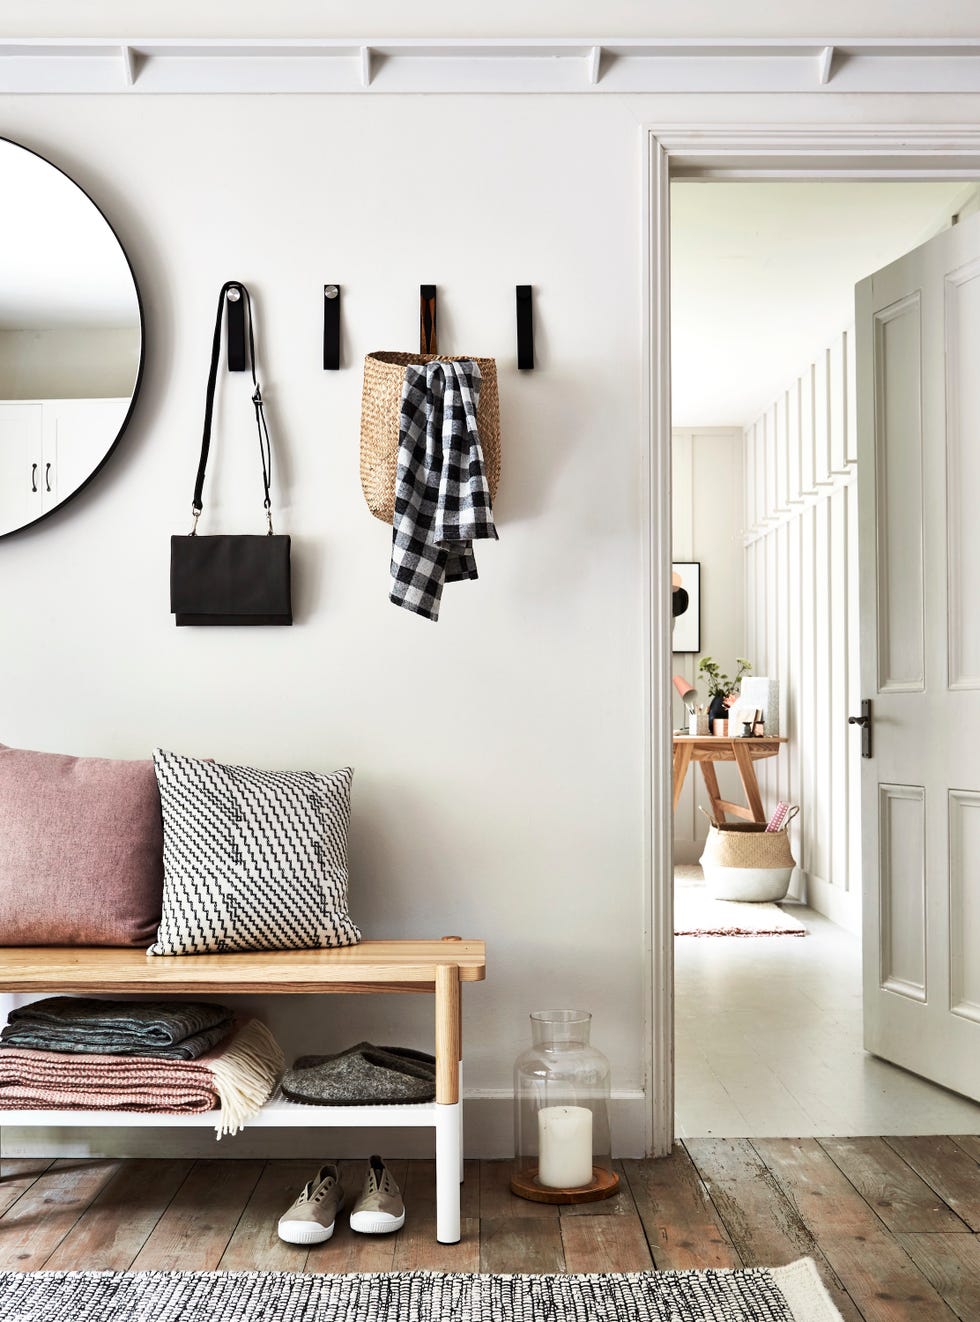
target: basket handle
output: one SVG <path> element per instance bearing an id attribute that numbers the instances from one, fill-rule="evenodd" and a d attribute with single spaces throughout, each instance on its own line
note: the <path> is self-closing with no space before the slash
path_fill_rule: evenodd
<path id="1" fill-rule="evenodd" d="M 703 806 L 699 804 L 697 809 L 704 815 L 711 825 L 716 826 L 718 825 L 717 820 L 705 810 Z"/>
<path id="2" fill-rule="evenodd" d="M 798 816 L 801 810 L 800 805 L 793 805 L 787 813 L 783 826 L 783 830 Z"/>

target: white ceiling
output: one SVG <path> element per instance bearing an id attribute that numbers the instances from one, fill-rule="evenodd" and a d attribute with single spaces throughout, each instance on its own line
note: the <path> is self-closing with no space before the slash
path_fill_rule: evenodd
<path id="1" fill-rule="evenodd" d="M 745 425 L 753 421 L 853 318 L 853 285 L 941 229 L 972 190 L 960 183 L 876 182 L 676 182 L 671 189 L 672 229 L 672 388 L 674 425 L 683 427 Z"/>

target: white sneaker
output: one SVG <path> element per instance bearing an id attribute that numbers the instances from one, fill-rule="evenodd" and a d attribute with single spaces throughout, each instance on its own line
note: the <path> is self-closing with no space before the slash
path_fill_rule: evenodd
<path id="1" fill-rule="evenodd" d="M 316 1176 L 304 1188 L 278 1222 L 278 1236 L 285 1242 L 298 1245 L 310 1245 L 328 1241 L 334 1233 L 336 1216 L 343 1206 L 344 1199 L 336 1164 L 330 1162 L 321 1167 Z"/>
<path id="2" fill-rule="evenodd" d="M 380 1156 L 372 1155 L 370 1159 L 364 1184 L 350 1217 L 351 1228 L 356 1232 L 372 1234 L 383 1234 L 399 1230 L 405 1223 L 405 1209 L 403 1199 L 397 1184 Z"/>

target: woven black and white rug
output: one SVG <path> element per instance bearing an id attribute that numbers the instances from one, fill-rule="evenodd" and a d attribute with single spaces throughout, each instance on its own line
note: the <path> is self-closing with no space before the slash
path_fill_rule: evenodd
<path id="1" fill-rule="evenodd" d="M 0 1272 L 0 1322 L 513 1322 L 842 1322 L 810 1258 L 782 1268 L 724 1271 L 586 1275 L 485 1275 L 420 1272 L 381 1274 L 321 1275 L 263 1272 Z"/>

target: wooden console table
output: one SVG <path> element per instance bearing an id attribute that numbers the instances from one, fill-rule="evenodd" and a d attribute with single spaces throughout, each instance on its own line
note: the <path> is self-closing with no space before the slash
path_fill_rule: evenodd
<path id="1" fill-rule="evenodd" d="M 677 806 L 689 766 L 692 760 L 700 765 L 713 819 L 716 824 L 724 822 L 727 813 L 751 822 L 765 823 L 767 818 L 762 802 L 753 763 L 757 760 L 776 756 L 782 744 L 788 742 L 786 737 L 695 736 L 673 735 L 674 811 Z M 721 799 L 714 763 L 727 761 L 736 763 L 748 807 Z"/>
<path id="2" fill-rule="evenodd" d="M 461 986 L 485 979 L 485 942 L 450 937 L 439 940 L 366 941 L 339 949 L 236 954 L 150 957 L 141 949 L 85 948 L 0 948 L 0 991 L 98 996 L 123 994 L 150 997 L 256 994 L 399 993 L 434 993 L 436 1078 L 434 1103 L 320 1106 L 299 1105 L 274 1095 L 248 1126 L 284 1127 L 393 1126 L 430 1127 L 435 1130 L 437 1240 L 452 1244 L 460 1239 L 460 1182 L 462 1178 L 462 1107 Z M 117 1111 L 15 1110 L 0 1108 L 0 1124 L 14 1126 L 213 1126 L 214 1112 L 186 1115 Z"/>

